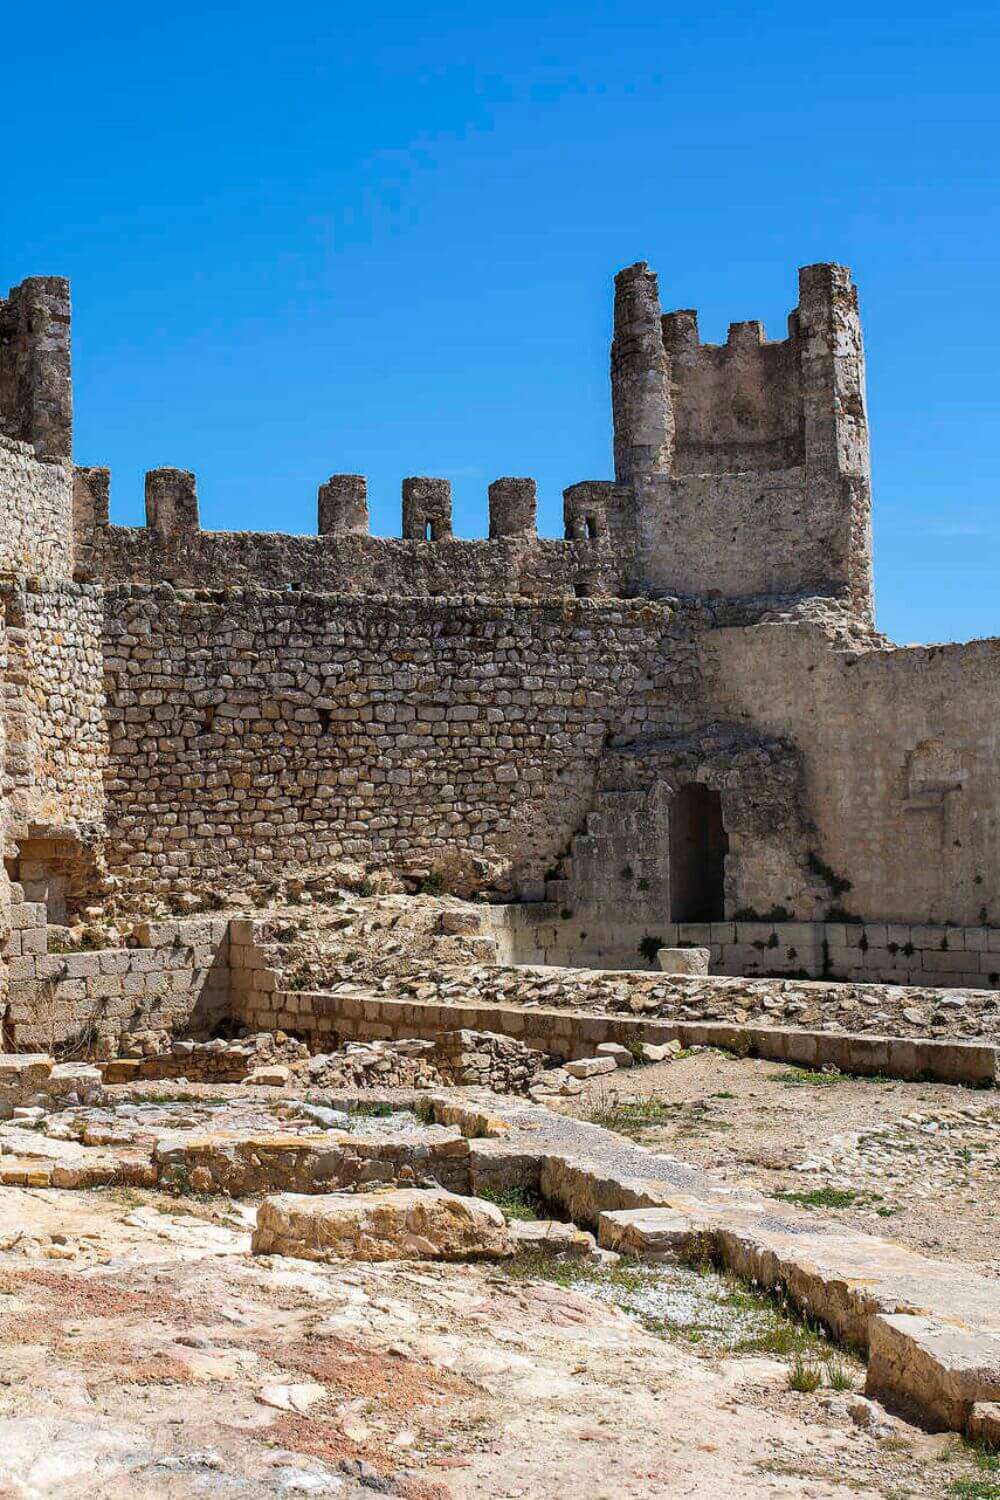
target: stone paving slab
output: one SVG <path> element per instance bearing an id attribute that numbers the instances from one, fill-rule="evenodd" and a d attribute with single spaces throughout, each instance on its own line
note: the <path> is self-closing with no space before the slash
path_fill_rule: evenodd
<path id="1" fill-rule="evenodd" d="M 836 1337 L 869 1352 L 868 1393 L 911 1413 L 933 1428 L 976 1431 L 975 1408 L 1000 1400 L 1000 1284 L 955 1262 L 931 1259 L 886 1239 L 849 1232 L 747 1189 L 731 1188 L 676 1159 L 647 1150 L 601 1128 L 523 1102 L 435 1097 L 435 1117 L 459 1123 L 473 1135 L 492 1134 L 495 1139 L 470 1141 L 473 1187 L 480 1178 L 497 1185 L 516 1174 L 579 1222 L 596 1228 L 600 1246 L 638 1256 L 709 1255 L 748 1281 L 783 1290 L 803 1314 L 823 1322 Z"/>

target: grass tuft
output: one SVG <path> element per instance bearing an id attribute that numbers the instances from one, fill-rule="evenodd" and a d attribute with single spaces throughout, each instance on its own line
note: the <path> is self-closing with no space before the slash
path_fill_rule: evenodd
<path id="1" fill-rule="evenodd" d="M 833 1086 L 842 1080 L 840 1074 L 823 1072 L 809 1069 L 797 1068 L 790 1068 L 770 1075 L 774 1080 L 786 1086 L 793 1087 L 807 1087 L 811 1086 L 826 1087 Z"/>
<path id="2" fill-rule="evenodd" d="M 674 1107 L 652 1096 L 635 1096 L 629 1098 L 598 1102 L 585 1116 L 588 1121 L 632 1138 L 636 1137 L 648 1128 L 667 1123 L 674 1117 Z"/>
<path id="3" fill-rule="evenodd" d="M 544 1211 L 544 1206 L 540 1198 L 523 1189 L 514 1188 L 503 1191 L 498 1191 L 485 1187 L 477 1188 L 476 1196 L 499 1207 L 508 1220 L 535 1221 L 548 1216 Z"/>
<path id="4" fill-rule="evenodd" d="M 822 1372 L 819 1366 L 805 1360 L 801 1354 L 797 1353 L 788 1376 L 789 1388 L 802 1393 L 811 1393 L 818 1389 L 822 1381 Z"/>

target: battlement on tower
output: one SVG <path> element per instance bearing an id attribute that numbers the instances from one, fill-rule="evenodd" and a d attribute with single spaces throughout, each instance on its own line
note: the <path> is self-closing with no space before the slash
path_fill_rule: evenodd
<path id="1" fill-rule="evenodd" d="M 0 302 L 0 435 L 20 453 L 17 489 L 31 501 L 21 516 L 9 500 L 0 509 L 0 549 L 12 567 L 94 582 L 278 588 L 412 595 L 676 595 L 742 599 L 806 593 L 832 596 L 864 622 L 872 619 L 869 470 L 863 351 L 856 293 L 846 267 L 817 264 L 799 272 L 799 298 L 784 338 L 769 341 L 757 320 L 732 323 L 725 345 L 701 343 L 694 310 L 661 311 L 656 276 L 641 262 L 616 276 L 611 372 L 615 478 L 573 482 L 564 492 L 564 538 L 538 537 L 534 481 L 504 476 L 490 485 L 482 541 L 455 538 L 448 479 L 415 475 L 402 481 L 401 537 L 370 536 L 367 482 L 362 474 L 334 474 L 318 487 L 316 535 L 202 531 L 195 475 L 184 468 L 154 468 L 146 477 L 146 527 L 113 526 L 109 514 L 110 473 L 105 468 L 77 467 L 70 486 L 71 419 L 69 287 L 59 278 L 30 278 Z M 59 476 L 42 472 L 45 465 L 63 466 Z"/>
<path id="2" fill-rule="evenodd" d="M 789 314 L 787 337 L 770 342 L 757 319 L 731 323 L 726 344 L 702 344 L 694 309 L 661 313 L 657 277 L 640 262 L 617 275 L 611 367 L 616 480 L 634 490 L 636 570 L 647 588 L 694 594 L 744 595 L 804 591 L 826 592 L 842 596 L 862 619 L 872 619 L 869 450 L 862 338 L 857 295 L 847 268 L 829 263 L 800 269 L 798 306 Z"/>

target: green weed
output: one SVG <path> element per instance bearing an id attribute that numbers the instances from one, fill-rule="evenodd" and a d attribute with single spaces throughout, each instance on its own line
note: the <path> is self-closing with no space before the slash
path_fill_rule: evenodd
<path id="1" fill-rule="evenodd" d="M 822 1381 L 822 1372 L 818 1366 L 804 1360 L 801 1354 L 796 1354 L 788 1379 L 790 1389 L 804 1393 L 814 1392 L 820 1385 Z"/>

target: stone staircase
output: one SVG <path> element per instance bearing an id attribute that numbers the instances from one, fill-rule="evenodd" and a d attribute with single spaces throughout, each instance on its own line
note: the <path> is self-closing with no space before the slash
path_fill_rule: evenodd
<path id="1" fill-rule="evenodd" d="M 596 791 L 594 806 L 587 816 L 583 827 L 572 839 L 569 851 L 560 862 L 557 875 L 545 882 L 545 899 L 561 909 L 599 908 L 610 913 L 624 906 L 632 918 L 640 918 L 646 911 L 661 915 L 667 908 L 665 829 L 659 825 L 651 806 L 651 795 L 647 789 L 614 788 Z"/>

